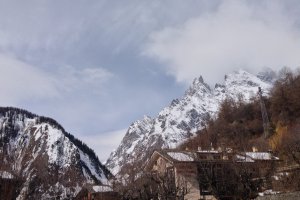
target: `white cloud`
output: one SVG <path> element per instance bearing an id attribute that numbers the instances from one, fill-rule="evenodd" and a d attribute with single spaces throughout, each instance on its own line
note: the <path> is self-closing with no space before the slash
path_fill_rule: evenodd
<path id="1" fill-rule="evenodd" d="M 258 68 L 266 66 L 277 69 L 286 65 L 292 67 L 296 67 L 300 65 L 300 33 L 299 28 L 295 27 L 295 20 L 284 11 L 282 5 L 276 1 L 262 3 L 257 5 L 244 1 L 223 1 L 216 11 L 188 20 L 180 27 L 169 27 L 152 34 L 149 42 L 145 48 L 144 54 L 159 60 L 163 63 L 168 73 L 175 76 L 179 82 L 188 82 L 195 77 L 201 75 L 211 83 L 222 80 L 225 73 L 237 68 L 244 68 L 256 72 Z"/>
<path id="2" fill-rule="evenodd" d="M 0 54 L 0 90 L 1 92 L 0 105 L 15 105 L 24 100 L 29 100 L 27 99 L 35 100 L 41 98 L 48 98 L 55 97 L 59 94 L 55 86 L 55 80 L 42 71 L 35 67 L 34 67 L 7 55 Z"/>
<path id="3" fill-rule="evenodd" d="M 80 135 L 80 139 L 93 149 L 98 156 L 100 160 L 100 161 L 104 163 L 107 159 L 112 151 L 117 148 L 124 136 L 127 130 L 128 129 L 120 129 L 122 130 L 118 130 L 104 133 L 97 135 L 92 135 L 86 136 Z"/>
<path id="4" fill-rule="evenodd" d="M 79 74 L 84 77 L 84 81 L 88 83 L 92 83 L 96 81 L 98 81 L 102 82 L 107 80 L 113 76 L 111 73 L 106 70 L 102 68 L 84 68 Z"/>
<path id="5" fill-rule="evenodd" d="M 65 67 L 60 67 L 55 76 L 57 77 L 57 85 L 60 85 L 60 89 L 64 91 L 71 91 L 87 88 L 91 91 L 95 93 L 99 93 L 99 89 L 102 85 L 102 84 L 111 79 L 114 75 L 106 69 L 98 67 L 99 68 L 87 68 L 77 69 L 73 67 L 69 66 L 63 66 Z"/>
<path id="6" fill-rule="evenodd" d="M 24 101 L 34 101 L 52 98 L 66 97 L 65 91 L 72 92 L 80 90 L 93 92 L 95 94 L 100 94 L 99 90 L 104 82 L 108 81 L 113 75 L 105 69 L 99 68 L 90 68 L 76 69 L 73 67 L 62 67 L 59 71 L 47 72 L 38 67 L 33 66 L 7 54 L 0 54 L 0 89 L 1 93 L 0 104 L 2 106 L 18 106 Z"/>

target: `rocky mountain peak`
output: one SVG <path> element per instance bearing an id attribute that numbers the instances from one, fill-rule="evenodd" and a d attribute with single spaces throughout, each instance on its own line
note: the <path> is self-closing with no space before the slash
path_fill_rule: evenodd
<path id="1" fill-rule="evenodd" d="M 199 77 L 194 79 L 191 85 L 187 90 L 185 93 L 186 97 L 187 95 L 191 96 L 194 95 L 198 93 L 199 94 L 207 93 L 211 92 L 211 90 L 208 84 L 206 83 L 205 82 L 202 76 Z"/>
<path id="2" fill-rule="evenodd" d="M 197 84 L 202 83 L 203 85 L 204 81 L 202 76 L 199 77 L 194 79 L 192 83 L 192 85 L 199 85 Z"/>
<path id="3" fill-rule="evenodd" d="M 277 79 L 277 73 L 273 70 L 270 68 L 264 68 L 262 71 L 257 74 L 257 77 L 263 81 L 272 83 L 273 82 Z"/>

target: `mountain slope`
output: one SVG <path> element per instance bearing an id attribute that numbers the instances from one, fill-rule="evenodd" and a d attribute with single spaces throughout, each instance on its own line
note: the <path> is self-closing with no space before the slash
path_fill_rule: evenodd
<path id="1" fill-rule="evenodd" d="M 271 88 L 273 77 L 270 77 L 270 72 L 268 71 L 261 73 L 257 76 L 251 74 L 243 70 L 240 70 L 225 76 L 224 84 L 216 84 L 213 90 L 204 81 L 202 77 L 196 78 L 187 90 L 182 98 L 173 100 L 170 105 L 161 111 L 156 118 L 144 117 L 144 119 L 134 122 L 129 128 L 117 150 L 111 153 L 106 165 L 114 174 L 126 174 L 126 165 L 133 162 L 140 163 L 145 163 L 147 157 L 154 149 L 167 148 L 174 148 L 187 139 L 194 135 L 196 131 L 202 128 L 205 121 L 210 117 L 214 117 L 218 110 L 220 104 L 227 96 L 234 99 L 241 98 L 247 101 L 257 93 L 259 86 L 266 92 Z"/>
<path id="2" fill-rule="evenodd" d="M 0 150 L 1 162 L 0 166 L 2 170 L 8 171 L 20 179 L 22 183 L 19 194 L 17 199 L 50 199 L 48 198 L 68 199 L 75 195 L 85 183 L 106 184 L 111 175 L 108 169 L 100 163 L 94 152 L 83 143 L 67 132 L 53 119 L 38 116 L 27 111 L 16 108 L 6 108 L 0 107 Z"/>

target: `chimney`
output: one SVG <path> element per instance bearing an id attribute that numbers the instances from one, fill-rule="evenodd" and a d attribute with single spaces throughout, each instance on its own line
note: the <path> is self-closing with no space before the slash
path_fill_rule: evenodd
<path id="1" fill-rule="evenodd" d="M 268 149 L 268 151 L 267 152 L 272 154 L 273 153 L 272 149 Z"/>
<path id="2" fill-rule="evenodd" d="M 253 153 L 254 152 L 258 152 L 258 148 L 254 146 L 252 148 Z"/>

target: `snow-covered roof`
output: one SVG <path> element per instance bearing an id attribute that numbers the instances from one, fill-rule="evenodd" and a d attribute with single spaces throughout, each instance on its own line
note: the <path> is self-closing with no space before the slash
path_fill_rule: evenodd
<path id="1" fill-rule="evenodd" d="M 274 156 L 269 152 L 246 152 L 245 155 L 250 157 L 255 160 L 278 160 L 280 159 Z"/>
<path id="2" fill-rule="evenodd" d="M 196 152 L 201 153 L 220 153 L 220 151 L 216 150 L 200 150 L 199 152 L 199 150 Z"/>
<path id="3" fill-rule="evenodd" d="M 7 179 L 13 179 L 14 177 L 12 174 L 6 171 L 0 171 L 0 178 Z"/>
<path id="4" fill-rule="evenodd" d="M 173 159 L 179 161 L 194 161 L 194 158 L 192 153 L 186 152 L 168 152 L 167 154 Z"/>
<path id="5" fill-rule="evenodd" d="M 110 192 L 114 190 L 109 186 L 103 185 L 102 185 L 96 185 L 92 187 L 95 192 Z"/>
<path id="6" fill-rule="evenodd" d="M 171 150 L 157 150 L 152 154 L 151 158 L 146 166 L 151 166 L 158 157 L 156 156 L 161 156 L 170 161 L 171 162 L 201 162 L 202 160 L 196 155 L 200 153 L 207 154 L 219 154 L 223 152 L 216 150 L 209 150 L 191 151 Z M 257 161 L 279 160 L 279 158 L 274 156 L 272 153 L 268 152 L 241 152 L 234 154 L 235 160 L 237 162 L 249 162 L 247 163 L 253 162 L 253 163 Z"/>
<path id="7" fill-rule="evenodd" d="M 155 150 L 148 161 L 145 167 L 146 170 L 150 170 L 152 167 L 156 162 L 159 157 L 162 157 L 172 163 L 173 162 L 191 162 L 195 161 L 195 156 L 196 158 L 195 152 L 191 152 L 175 150 Z"/>
<path id="8" fill-rule="evenodd" d="M 96 193 L 109 192 L 113 192 L 112 186 L 111 188 L 109 185 L 94 185 L 88 184 L 86 185 L 81 189 L 86 190 L 91 193 Z"/>
<path id="9" fill-rule="evenodd" d="M 250 157 L 243 155 L 236 155 L 237 162 L 255 162 L 254 159 L 253 159 Z"/>
<path id="10" fill-rule="evenodd" d="M 279 160 L 279 158 L 274 156 L 272 153 L 268 152 L 244 152 L 244 153 L 237 155 L 236 156 L 237 160 L 241 162 L 254 162 L 260 160 Z"/>

